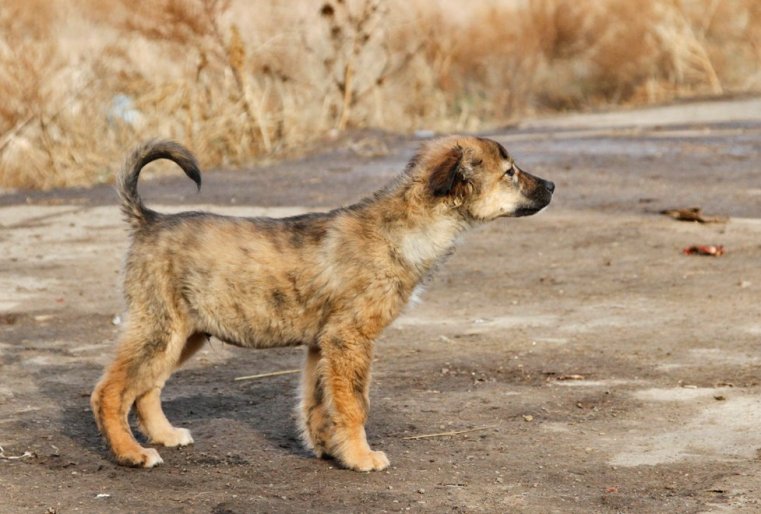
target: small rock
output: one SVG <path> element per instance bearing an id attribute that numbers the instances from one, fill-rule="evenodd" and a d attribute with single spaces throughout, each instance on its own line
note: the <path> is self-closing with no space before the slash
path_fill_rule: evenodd
<path id="1" fill-rule="evenodd" d="M 417 493 L 422 494 L 426 493 L 424 492 L 426 491 L 422 488 L 421 488 L 417 490 Z"/>
<path id="2" fill-rule="evenodd" d="M 529 422 L 533 421 L 534 417 L 531 415 L 523 415 L 523 417 L 524 421 Z"/>

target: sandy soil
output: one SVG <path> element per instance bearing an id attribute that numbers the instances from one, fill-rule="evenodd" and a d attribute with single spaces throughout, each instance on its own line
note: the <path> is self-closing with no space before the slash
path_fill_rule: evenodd
<path id="1" fill-rule="evenodd" d="M 524 167 L 558 184 L 553 206 L 539 217 L 499 221 L 471 232 L 430 283 L 420 305 L 403 315 L 378 341 L 368 433 L 372 444 L 388 453 L 393 466 L 386 472 L 363 474 L 339 469 L 333 461 L 313 459 L 300 447 L 293 419 L 297 374 L 235 382 L 237 376 L 299 367 L 302 349 L 245 351 L 215 341 L 170 381 L 165 391 L 165 410 L 177 425 L 192 428 L 196 443 L 184 449 L 160 449 L 166 465 L 148 471 L 118 467 L 111 461 L 89 413 L 88 394 L 112 351 L 120 311 L 119 268 L 127 237 L 109 187 L 0 196 L 0 512 L 461 512 L 761 512 L 761 346 L 761 137 L 761 100 L 747 99 L 611 114 L 543 120 L 489 134 L 504 143 Z M 400 171 L 418 143 L 408 139 L 363 132 L 310 158 L 242 172 L 208 173 L 200 195 L 180 173 L 142 182 L 145 199 L 158 209 L 207 208 L 226 213 L 283 215 L 350 202 L 368 193 Z M 730 221 L 705 225 L 675 221 L 657 213 L 662 209 L 693 206 Z M 719 258 L 682 255 L 682 248 L 695 244 L 724 244 L 727 253 Z M 410 436 L 465 430 L 462 434 L 415 439 Z"/>

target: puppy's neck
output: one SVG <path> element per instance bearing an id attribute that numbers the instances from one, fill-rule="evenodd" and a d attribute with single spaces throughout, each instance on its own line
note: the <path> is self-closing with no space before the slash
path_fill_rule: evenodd
<path id="1" fill-rule="evenodd" d="M 412 225 L 406 230 L 398 231 L 396 242 L 399 255 L 421 276 L 426 274 L 444 257 L 451 253 L 459 236 L 468 226 L 461 218 L 449 215 L 441 215 L 428 218 L 416 225 Z"/>
<path id="2" fill-rule="evenodd" d="M 396 255 L 413 270 L 415 274 L 422 278 L 444 257 L 451 254 L 459 235 L 471 225 L 457 211 L 442 202 L 432 201 L 426 194 L 420 183 L 415 181 L 403 181 L 375 199 L 377 208 L 384 213 L 386 232 L 387 237 Z"/>
<path id="3" fill-rule="evenodd" d="M 393 255 L 409 268 L 413 275 L 419 280 L 429 273 L 441 259 L 452 252 L 459 235 L 471 225 L 457 209 L 430 198 L 423 182 L 409 175 L 402 175 L 399 179 L 374 195 L 351 207 L 351 211 L 363 213 L 360 218 L 367 222 L 366 231 L 375 233 L 378 238 L 386 241 Z"/>

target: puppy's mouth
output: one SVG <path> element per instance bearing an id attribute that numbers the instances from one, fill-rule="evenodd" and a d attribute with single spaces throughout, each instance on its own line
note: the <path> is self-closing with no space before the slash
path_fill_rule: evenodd
<path id="1" fill-rule="evenodd" d="M 533 215 L 545 209 L 550 203 L 552 198 L 552 193 L 550 189 L 542 189 L 536 197 L 532 198 L 529 204 L 518 208 L 513 214 L 514 217 L 523 217 Z"/>
<path id="2" fill-rule="evenodd" d="M 522 208 L 517 209 L 513 215 L 513 217 L 523 217 L 532 215 L 537 213 L 545 208 L 549 204 L 546 204 L 540 207 Z"/>

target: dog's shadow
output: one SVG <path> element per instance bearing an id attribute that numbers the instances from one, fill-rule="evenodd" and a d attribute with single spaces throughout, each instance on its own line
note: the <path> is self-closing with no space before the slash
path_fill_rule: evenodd
<path id="1" fill-rule="evenodd" d="M 283 458 L 312 459 L 312 454 L 304 448 L 300 438 L 296 418 L 300 373 L 274 376 L 253 380 L 235 381 L 235 377 L 280 369 L 301 369 L 304 356 L 298 348 L 241 352 L 225 364 L 191 367 L 179 370 L 167 383 L 162 396 L 162 407 L 167 417 L 175 426 L 189 428 L 197 444 L 182 450 L 187 461 L 211 465 L 219 464 L 243 465 L 256 458 L 250 455 L 259 451 L 279 453 Z M 98 431 L 89 406 L 89 394 L 102 372 L 102 367 L 90 363 L 62 366 L 53 372 L 49 369 L 38 377 L 39 392 L 60 406 L 60 434 L 69 440 L 55 439 L 74 454 L 90 454 L 97 463 L 98 457 L 113 461 L 104 439 Z M 142 445 L 149 445 L 138 429 L 133 408 L 131 423 L 135 436 Z M 171 459 L 171 450 L 157 447 L 163 457 Z M 377 411 L 375 419 L 386 419 L 388 414 Z"/>
<path id="2" fill-rule="evenodd" d="M 48 367 L 35 375 L 38 386 L 38 393 L 50 400 L 59 407 L 60 415 L 59 420 L 49 419 L 51 448 L 55 447 L 56 453 L 48 453 L 50 457 L 47 461 L 50 467 L 55 467 L 59 460 L 65 466 L 75 463 L 79 464 L 90 455 L 108 455 L 106 445 L 98 431 L 89 406 L 89 395 L 102 371 L 102 367 L 89 363 L 77 363 Z"/>
<path id="3" fill-rule="evenodd" d="M 306 458 L 310 456 L 301 443 L 296 424 L 295 411 L 297 401 L 299 374 L 275 376 L 249 381 L 235 381 L 234 377 L 257 372 L 258 366 L 239 369 L 237 365 L 232 370 L 228 367 L 195 369 L 179 372 L 169 385 L 163 407 L 168 419 L 178 426 L 184 426 L 191 430 L 197 443 L 196 448 L 201 448 L 204 441 L 212 441 L 228 462 L 237 458 L 229 454 L 237 448 L 249 448 L 257 445 L 257 441 L 268 450 L 275 449 L 280 452 Z M 204 461 L 216 459 L 208 455 L 212 452 L 205 452 Z"/>

